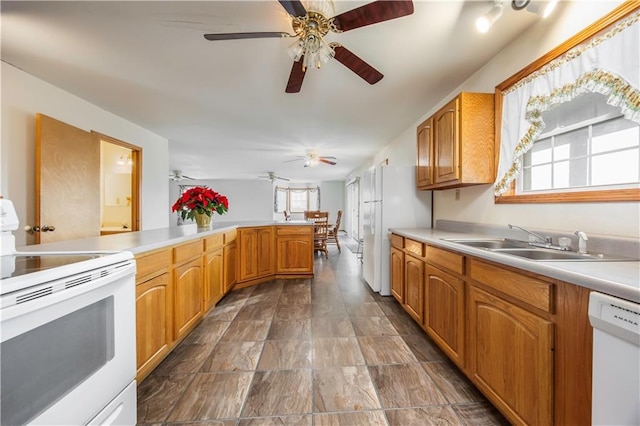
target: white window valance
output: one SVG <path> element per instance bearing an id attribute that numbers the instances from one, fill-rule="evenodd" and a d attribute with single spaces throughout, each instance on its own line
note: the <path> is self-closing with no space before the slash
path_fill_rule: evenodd
<path id="1" fill-rule="evenodd" d="M 494 189 L 496 197 L 507 191 L 521 169 L 522 156 L 529 150 L 544 128 L 545 124 L 542 118 L 542 113 L 548 111 L 585 93 L 599 93 L 607 97 L 607 103 L 618 107 L 627 119 L 640 123 L 640 12 L 635 12 L 619 22 L 612 28 L 565 53 L 503 91 L 500 157 L 496 184 Z"/>

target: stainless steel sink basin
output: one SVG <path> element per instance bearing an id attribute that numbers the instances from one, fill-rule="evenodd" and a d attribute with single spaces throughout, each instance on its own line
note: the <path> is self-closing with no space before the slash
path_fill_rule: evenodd
<path id="1" fill-rule="evenodd" d="M 477 240 L 460 240 L 448 239 L 448 241 L 472 247 L 482 248 L 489 249 L 499 249 L 522 248 L 527 248 L 529 244 L 523 241 L 505 239 L 499 239 Z"/>

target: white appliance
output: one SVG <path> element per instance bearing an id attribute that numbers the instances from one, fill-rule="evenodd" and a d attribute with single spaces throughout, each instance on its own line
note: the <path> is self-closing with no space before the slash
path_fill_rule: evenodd
<path id="1" fill-rule="evenodd" d="M 10 232 L 18 228 L 18 220 L 10 200 L 0 199 L 0 229 L 2 241 L 0 295 L 0 425 L 42 424 L 52 425 L 111 424 L 136 424 L 135 344 L 135 260 L 130 252 L 107 253 L 20 253 L 15 250 L 15 241 Z"/>
<path id="2" fill-rule="evenodd" d="M 431 224 L 431 191 L 416 191 L 415 176 L 415 166 L 377 166 L 366 172 L 361 183 L 363 204 L 363 277 L 373 290 L 385 296 L 391 295 L 390 272 L 390 249 L 389 228 L 429 228 Z"/>
<path id="3" fill-rule="evenodd" d="M 594 330 L 593 337 L 592 415 L 592 425 L 640 425 L 640 304 L 591 291 L 589 303 L 589 318 Z"/>

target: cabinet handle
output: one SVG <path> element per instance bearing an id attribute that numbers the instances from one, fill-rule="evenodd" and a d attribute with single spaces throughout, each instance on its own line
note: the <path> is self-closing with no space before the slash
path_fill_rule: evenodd
<path id="1" fill-rule="evenodd" d="M 55 230 L 55 226 L 44 225 L 42 228 L 42 232 L 54 232 Z"/>
<path id="2" fill-rule="evenodd" d="M 40 227 L 36 225 L 32 226 L 31 226 L 28 225 L 23 228 L 25 232 L 31 233 L 40 232 Z"/>

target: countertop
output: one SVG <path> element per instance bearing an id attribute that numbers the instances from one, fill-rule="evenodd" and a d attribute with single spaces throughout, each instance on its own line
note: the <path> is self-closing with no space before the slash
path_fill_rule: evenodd
<path id="1" fill-rule="evenodd" d="M 178 244 L 206 236 L 242 227 L 271 226 L 275 225 L 280 226 L 312 226 L 312 223 L 305 221 L 245 221 L 241 222 L 213 222 L 211 229 L 200 229 L 194 224 L 165 228 L 92 237 L 83 239 L 17 247 L 18 252 L 22 253 L 63 252 L 92 252 L 129 251 L 136 254 L 160 248 L 165 246 Z"/>
<path id="2" fill-rule="evenodd" d="M 476 239 L 487 238 L 487 234 L 478 234 L 431 229 L 417 228 L 391 228 L 390 232 L 435 246 L 510 266 L 574 284 L 631 301 L 640 303 L 640 262 L 636 261 L 611 262 L 599 261 L 595 262 L 583 261 L 535 261 L 478 248 L 471 247 L 444 240 L 442 239 Z"/>

